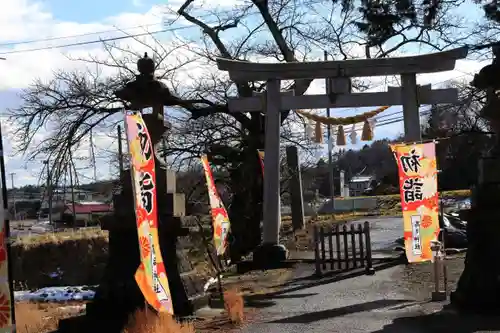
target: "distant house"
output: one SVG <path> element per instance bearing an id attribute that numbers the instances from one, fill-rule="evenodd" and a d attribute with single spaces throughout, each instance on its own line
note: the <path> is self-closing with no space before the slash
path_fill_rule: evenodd
<path id="1" fill-rule="evenodd" d="M 349 191 L 351 196 L 361 196 L 368 189 L 369 189 L 372 182 L 375 179 L 374 176 L 355 176 L 353 177 L 352 177 L 349 183 Z"/>
<path id="2" fill-rule="evenodd" d="M 77 201 L 91 201 L 95 199 L 93 199 L 94 193 L 92 192 L 79 189 L 74 189 L 73 191 L 73 195 L 70 188 L 57 188 L 52 191 L 53 199 L 52 199 L 54 202 L 59 201 L 71 201 L 74 195 L 74 200 Z"/>
<path id="3" fill-rule="evenodd" d="M 61 220 L 65 223 L 72 226 L 86 226 L 95 225 L 99 223 L 99 218 L 102 216 L 112 212 L 112 208 L 110 204 L 103 203 L 99 202 L 89 202 L 81 201 L 79 202 L 75 202 L 74 207 L 76 220 L 76 224 L 73 219 L 73 204 L 69 203 L 64 206 L 64 209 L 61 215 Z"/>
<path id="4" fill-rule="evenodd" d="M 75 202 L 80 201 L 78 202 L 85 201 L 94 201 L 95 194 L 92 192 L 79 189 L 74 189 L 73 195 L 70 188 L 56 188 L 52 190 L 52 207 L 61 206 L 65 204 L 65 203 L 70 202 L 74 199 Z M 44 194 L 41 208 L 44 209 L 48 208 L 48 198 L 45 192 Z"/>

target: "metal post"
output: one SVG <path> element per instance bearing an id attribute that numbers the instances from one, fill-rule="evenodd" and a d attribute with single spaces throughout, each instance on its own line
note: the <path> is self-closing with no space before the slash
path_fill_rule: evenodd
<path id="1" fill-rule="evenodd" d="M 439 271 L 439 260 L 438 255 L 436 255 L 433 266 L 434 270 L 434 278 L 435 286 L 434 291 L 437 295 L 438 294 L 440 290 L 439 285 L 440 276 Z"/>
<path id="2" fill-rule="evenodd" d="M 47 185 L 48 207 L 48 212 L 49 224 L 52 224 L 52 193 L 51 182 L 50 167 L 49 160 L 45 160 L 43 163 L 46 165 L 47 177 Z"/>
<path id="3" fill-rule="evenodd" d="M 444 225 L 444 213 L 443 196 L 441 195 L 439 199 L 439 208 L 441 216 L 441 218 L 443 222 L 443 229 L 441 230 L 442 240 L 441 239 L 443 257 L 441 262 L 442 266 L 442 267 L 444 290 L 445 295 L 448 295 L 448 282 L 446 258 L 446 229 Z M 437 172 L 439 174 L 443 171 L 439 169 Z"/>
<path id="4" fill-rule="evenodd" d="M 434 291 L 431 295 L 432 301 L 442 301 L 446 300 L 447 296 L 446 292 L 442 292 L 439 285 L 440 275 L 440 269 L 442 257 L 441 255 L 442 245 L 439 241 L 431 241 L 431 250 L 433 253 L 434 261 L 433 265 L 434 275 L 434 280 L 435 286 Z"/>
<path id="5" fill-rule="evenodd" d="M 69 174 L 70 180 L 71 193 L 72 207 L 73 225 L 74 228 L 76 228 L 76 221 L 75 202 L 74 187 L 73 180 L 73 176 L 72 165 L 70 164 Z M 86 223 L 85 221 L 85 226 L 87 226 Z"/>
<path id="6" fill-rule="evenodd" d="M 10 173 L 11 180 L 11 184 L 13 200 L 13 217 L 15 221 L 16 219 L 17 214 L 16 207 L 16 198 L 14 190 L 14 177 L 15 173 Z"/>
<path id="7" fill-rule="evenodd" d="M 93 135 L 93 131 L 91 128 L 90 133 L 90 145 L 93 162 L 93 170 L 94 182 L 97 182 L 97 170 L 95 157 L 94 150 Z"/>
<path id="8" fill-rule="evenodd" d="M 314 246 L 315 260 L 315 272 L 316 276 L 321 276 L 322 272 L 320 262 L 320 258 L 319 241 L 320 243 L 319 236 L 319 232 L 318 227 L 317 225 L 313 225 Z"/>
<path id="9" fill-rule="evenodd" d="M 123 169 L 123 154 L 122 141 L 122 137 L 121 126 L 119 125 L 117 126 L 118 144 L 118 156 L 119 170 L 120 180 L 122 175 Z"/>
<path id="10" fill-rule="evenodd" d="M 445 240 L 446 236 L 446 229 L 443 224 L 442 237 L 442 248 L 441 250 L 443 254 L 444 255 L 440 258 L 441 262 L 443 276 L 444 292 L 446 296 L 448 293 L 448 282 L 446 256 L 446 244 Z M 442 199 L 442 197 L 439 203 L 440 203 L 440 208 L 441 216 L 444 223 L 444 209 Z"/>
<path id="11" fill-rule="evenodd" d="M 287 164 L 290 176 L 289 184 L 290 190 L 291 202 L 292 224 L 294 232 L 304 228 L 304 211 L 303 198 L 300 165 L 298 155 L 298 150 L 296 146 L 287 146 L 286 149 Z"/>
<path id="12" fill-rule="evenodd" d="M 330 193 L 330 197 L 332 208 L 332 214 L 336 213 L 335 212 L 334 197 L 335 197 L 334 186 L 335 188 L 334 181 L 333 156 L 332 157 L 333 144 L 331 136 L 331 126 L 329 123 L 327 126 L 327 131 L 328 153 L 328 165 L 329 173 Z M 326 94 L 330 94 L 330 83 L 328 78 L 326 78 L 325 81 Z M 326 113 L 327 117 L 330 117 L 330 108 L 326 108 Z M 324 51 L 324 60 L 327 61 L 328 59 L 328 55 L 326 51 Z"/>

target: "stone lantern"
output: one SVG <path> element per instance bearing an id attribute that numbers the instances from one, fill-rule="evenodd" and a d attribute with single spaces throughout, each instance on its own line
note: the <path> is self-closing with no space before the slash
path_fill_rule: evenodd
<path id="1" fill-rule="evenodd" d="M 137 310 L 145 307 L 146 302 L 133 277 L 140 263 L 140 258 L 134 206 L 134 198 L 130 170 L 120 170 L 120 189 L 113 197 L 114 213 L 101 221 L 103 229 L 109 230 L 109 255 L 108 264 L 94 299 L 87 306 L 85 325 L 77 327 L 86 332 L 121 332 L 132 314 Z M 185 215 L 185 202 L 184 195 L 175 192 L 175 173 L 160 167 L 161 163 L 155 153 L 156 182 L 158 209 L 158 223 L 160 246 L 168 278 L 175 315 L 181 317 L 190 316 L 193 312 L 193 304 L 189 297 L 180 274 L 192 269 L 189 262 L 180 263 L 177 254 L 177 241 L 179 236 L 187 236 L 189 229 L 181 227 L 181 217 Z M 127 110 L 141 110 L 145 108 L 153 108 L 152 114 L 142 114 L 150 135 L 152 143 L 156 148 L 167 129 L 164 123 L 164 106 L 176 105 L 178 99 L 172 95 L 166 86 L 154 77 L 155 63 L 146 54 L 137 63 L 138 74 L 135 79 L 116 91 L 115 95 L 125 103 Z M 60 330 L 75 332 L 75 325 L 66 327 L 60 323 Z M 201 290 L 189 291 L 189 294 L 199 294 Z"/>
<path id="2" fill-rule="evenodd" d="M 485 91 L 487 99 L 486 104 L 482 110 L 481 115 L 488 120 L 491 129 L 495 132 L 496 140 L 494 147 L 479 160 L 478 169 L 478 178 L 472 192 L 471 209 L 462 212 L 462 217 L 468 221 L 467 227 L 468 249 L 466 257 L 464 270 L 457 285 L 456 291 L 452 293 L 451 298 L 452 304 L 462 311 L 467 312 L 492 313 L 498 314 L 500 310 L 500 263 L 499 259 L 500 247 L 500 195 L 500 139 L 500 100 L 499 96 L 500 88 L 500 46 L 494 46 L 493 51 L 495 57 L 492 64 L 485 66 L 474 78 L 472 84 L 475 88 Z"/>

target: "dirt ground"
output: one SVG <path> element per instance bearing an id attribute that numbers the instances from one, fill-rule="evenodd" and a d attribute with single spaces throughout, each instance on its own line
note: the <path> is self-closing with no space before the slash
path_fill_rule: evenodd
<path id="1" fill-rule="evenodd" d="M 15 309 L 17 333 L 40 333 L 51 332 L 57 329 L 59 320 L 81 314 L 84 310 L 85 306 L 85 302 L 57 303 L 42 303 L 16 302 Z"/>
<path id="2" fill-rule="evenodd" d="M 395 274 L 394 281 L 406 290 L 412 293 L 417 299 L 428 300 L 429 296 L 434 290 L 434 270 L 433 265 L 430 261 L 425 263 L 417 264 L 411 264 L 407 265 L 401 274 Z M 456 289 L 456 285 L 464 268 L 465 253 L 449 256 L 445 259 L 447 274 L 447 285 L 448 293 Z M 443 275 L 440 278 L 441 284 L 441 290 L 444 290 Z"/>
<path id="3" fill-rule="evenodd" d="M 253 271 L 243 274 L 227 274 L 223 280 L 225 289 L 237 292 L 241 300 L 231 301 L 235 304 L 233 311 L 236 311 L 236 319 L 239 315 L 239 311 L 242 311 L 243 317 L 242 323 L 255 321 L 258 316 L 258 310 L 253 308 L 250 304 L 246 304 L 243 311 L 243 296 L 247 296 L 270 293 L 279 289 L 278 285 L 283 285 L 293 277 L 293 268 L 264 271 Z M 57 328 L 58 320 L 83 313 L 85 304 L 73 302 L 67 304 L 45 303 L 36 304 L 30 303 L 16 303 L 16 311 L 19 333 L 40 333 L 51 332 Z M 434 290 L 433 269 L 432 263 L 406 265 L 403 270 L 398 270 L 391 278 L 394 282 L 397 289 L 404 290 L 417 300 L 428 301 L 430 293 Z M 240 322 L 232 320 L 230 311 L 222 311 L 220 315 L 204 316 L 193 322 L 195 332 L 204 333 L 221 332 L 228 333 L 238 329 Z M 464 254 L 458 254 L 447 258 L 446 262 L 448 281 L 448 291 L 455 290 L 456 285 L 464 266 Z"/>

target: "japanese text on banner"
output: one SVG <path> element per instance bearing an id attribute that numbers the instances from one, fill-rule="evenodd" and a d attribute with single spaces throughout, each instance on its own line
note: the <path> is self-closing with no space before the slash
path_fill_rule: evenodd
<path id="1" fill-rule="evenodd" d="M 135 277 L 137 283 L 147 302 L 157 311 L 173 314 L 173 306 L 166 272 L 161 254 L 158 235 L 158 227 L 155 165 L 153 147 L 147 128 L 140 112 L 127 112 L 125 118 L 127 141 L 129 149 L 131 166 L 131 174 L 135 200 L 136 221 L 138 233 L 141 262 L 136 272 Z"/>
<path id="2" fill-rule="evenodd" d="M 437 172 L 435 146 L 433 142 L 423 144 L 405 145 L 391 145 L 391 149 L 396 159 L 398 165 L 401 202 L 403 213 L 404 232 L 405 248 L 407 257 L 409 262 L 420 262 L 432 260 L 431 241 L 436 240 L 439 234 L 438 196 L 437 185 Z"/>

